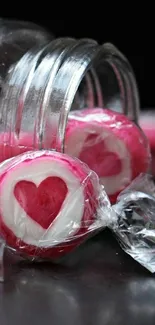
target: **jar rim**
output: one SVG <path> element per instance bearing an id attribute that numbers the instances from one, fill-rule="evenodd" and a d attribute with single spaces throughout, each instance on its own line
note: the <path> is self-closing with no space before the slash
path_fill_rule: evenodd
<path id="1" fill-rule="evenodd" d="M 137 123 L 139 111 L 139 98 L 138 91 L 134 75 L 131 67 L 128 61 L 118 49 L 113 44 L 107 43 L 100 46 L 95 40 L 87 39 L 82 39 L 78 40 L 70 38 L 60 38 L 47 43 L 40 47 L 36 47 L 27 52 L 13 67 L 13 71 L 8 74 L 8 79 L 3 90 L 5 93 L 1 105 L 3 111 L 7 112 L 7 122 L 11 125 L 10 134 L 15 133 L 17 139 L 28 115 L 31 115 L 30 125 L 33 125 L 33 144 L 35 148 L 49 148 L 49 138 L 55 138 L 53 148 L 60 151 L 64 151 L 64 147 L 65 131 L 69 112 L 72 106 L 81 82 L 85 79 L 87 87 L 92 94 L 92 98 L 96 93 L 98 106 L 104 106 L 104 93 L 102 97 L 102 87 L 96 67 L 100 70 L 105 63 L 110 66 L 120 89 L 120 95 L 123 105 L 124 113 Z M 11 141 L 16 141 L 14 136 Z M 96 101 L 92 99 L 92 104 Z M 51 127 L 47 128 L 48 123 Z"/>

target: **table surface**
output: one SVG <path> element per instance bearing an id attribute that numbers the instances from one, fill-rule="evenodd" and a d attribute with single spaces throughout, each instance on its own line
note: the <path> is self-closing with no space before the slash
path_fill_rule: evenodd
<path id="1" fill-rule="evenodd" d="M 30 265 L 27 263 L 8 262 L 8 256 L 5 262 L 6 273 L 5 282 L 0 285 L 0 325 L 65 325 L 126 325 L 146 325 L 155 324 L 155 278 L 129 256 L 122 251 L 112 234 L 108 230 L 103 232 L 91 239 L 65 260 L 57 265 L 48 264 Z"/>

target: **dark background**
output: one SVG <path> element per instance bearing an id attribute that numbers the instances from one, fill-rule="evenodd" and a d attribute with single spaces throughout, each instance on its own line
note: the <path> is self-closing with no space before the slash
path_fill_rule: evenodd
<path id="1" fill-rule="evenodd" d="M 100 43 L 109 42 L 113 43 L 117 47 L 126 55 L 132 66 L 135 73 L 140 93 L 141 106 L 142 108 L 151 107 L 155 107 L 155 99 L 154 95 L 155 91 L 155 83 L 154 79 L 152 75 L 155 74 L 155 63 L 154 36 L 153 30 L 148 28 L 147 21 L 145 21 L 145 31 L 142 30 L 142 25 L 139 26 L 139 30 L 136 26 L 126 24 L 120 28 L 115 23 L 111 23 L 111 26 L 107 25 L 108 26 L 103 25 L 103 21 L 99 19 L 99 22 L 96 18 L 93 23 L 92 20 L 80 20 L 80 24 L 78 20 L 72 21 L 60 20 L 48 20 L 34 19 L 33 21 L 44 26 L 53 32 L 55 36 L 70 36 L 78 38 L 86 37 L 95 39 Z M 137 26 L 139 23 L 137 20 Z"/>
<path id="2" fill-rule="evenodd" d="M 62 20 L 44 19 L 38 18 L 36 13 L 32 19 L 28 14 L 24 16 L 22 13 L 15 16 L 1 16 L 1 18 L 24 20 L 30 21 L 39 24 L 48 29 L 57 37 L 64 36 L 69 36 L 77 38 L 87 37 L 95 39 L 100 43 L 107 42 L 111 42 L 124 53 L 130 62 L 135 73 L 140 94 L 141 106 L 143 108 L 150 108 L 155 107 L 155 99 L 154 94 L 155 90 L 154 79 L 153 75 L 155 74 L 155 61 L 154 38 L 154 30 L 148 27 L 146 20 L 144 24 L 140 24 L 138 20 L 136 25 L 133 26 L 131 19 L 129 24 L 127 23 L 119 28 L 117 23 L 116 25 L 111 18 L 108 25 L 103 25 L 104 19 L 88 19 L 71 20 L 68 18 Z"/>
<path id="3" fill-rule="evenodd" d="M 146 325 L 155 325 L 155 281 L 154 276 L 142 267 L 122 250 L 110 231 L 104 232 L 89 240 L 84 246 L 79 247 L 75 255 L 68 257 L 68 261 L 62 265 L 29 265 L 14 263 L 9 257 L 5 267 L 5 282 L 0 284 L 0 325 L 44 325 L 61 325 L 65 323 L 69 325 Z M 78 38 L 85 37 L 97 39 L 99 43 L 107 42 L 111 42 L 121 50 L 127 57 L 132 65 L 135 72 L 140 92 L 141 104 L 143 108 L 150 108 L 155 107 L 154 86 L 155 63 L 154 40 L 154 28 L 151 32 L 146 29 L 146 21 L 144 21 L 145 27 L 145 35 L 141 29 L 139 31 L 136 29 L 131 30 L 132 18 L 129 25 L 123 25 L 119 31 L 117 26 L 113 22 L 110 16 L 109 23 L 112 27 L 103 28 L 102 22 L 94 22 L 90 24 L 90 20 L 78 21 L 65 20 L 39 19 L 29 19 L 29 15 L 22 17 L 21 13 L 28 5 L 20 2 L 20 15 L 10 17 L 4 16 L 1 18 L 8 18 L 25 20 L 29 20 L 48 28 L 56 37 L 63 36 L 70 36 Z M 48 8 L 49 14 L 53 15 L 54 11 Z M 44 2 L 40 5 L 44 6 Z"/>

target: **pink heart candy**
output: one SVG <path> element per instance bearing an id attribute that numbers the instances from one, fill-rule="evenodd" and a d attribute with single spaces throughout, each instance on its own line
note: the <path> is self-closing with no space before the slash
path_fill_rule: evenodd
<path id="1" fill-rule="evenodd" d="M 99 207 L 100 188 L 97 175 L 89 170 L 89 168 L 78 160 L 64 154 L 52 151 L 39 151 L 27 152 L 4 162 L 0 167 L 0 234 L 5 240 L 7 245 L 28 256 L 51 259 L 59 257 L 69 252 L 83 241 L 96 223 L 98 216 L 97 212 Z"/>
<path id="2" fill-rule="evenodd" d="M 38 223 L 46 230 L 57 216 L 66 197 L 67 193 L 67 187 L 65 183 L 61 178 L 57 177 L 49 177 L 42 181 L 38 187 L 32 182 L 27 181 L 23 180 L 18 182 L 15 186 L 14 190 L 14 194 L 21 206 L 30 217 Z"/>
<path id="3" fill-rule="evenodd" d="M 93 170 L 98 174 L 101 184 L 104 185 L 106 191 L 112 203 L 115 203 L 118 195 L 125 187 L 129 185 L 131 181 L 141 173 L 145 173 L 149 170 L 150 162 L 150 150 L 147 140 L 139 127 L 138 127 L 124 115 L 107 109 L 96 108 L 92 109 L 84 109 L 81 111 L 72 111 L 69 116 L 65 139 L 65 153 L 78 158 L 87 164 Z"/>

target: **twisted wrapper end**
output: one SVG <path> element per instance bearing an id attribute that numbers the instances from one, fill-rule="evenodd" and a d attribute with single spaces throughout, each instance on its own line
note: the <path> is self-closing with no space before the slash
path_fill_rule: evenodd
<path id="1" fill-rule="evenodd" d="M 119 195 L 117 203 L 113 207 L 113 208 L 117 216 L 117 222 L 113 224 L 112 229 L 116 236 L 123 250 L 152 273 L 155 273 L 155 186 L 152 175 L 142 174 L 132 182 L 130 186 L 127 188 Z"/>

